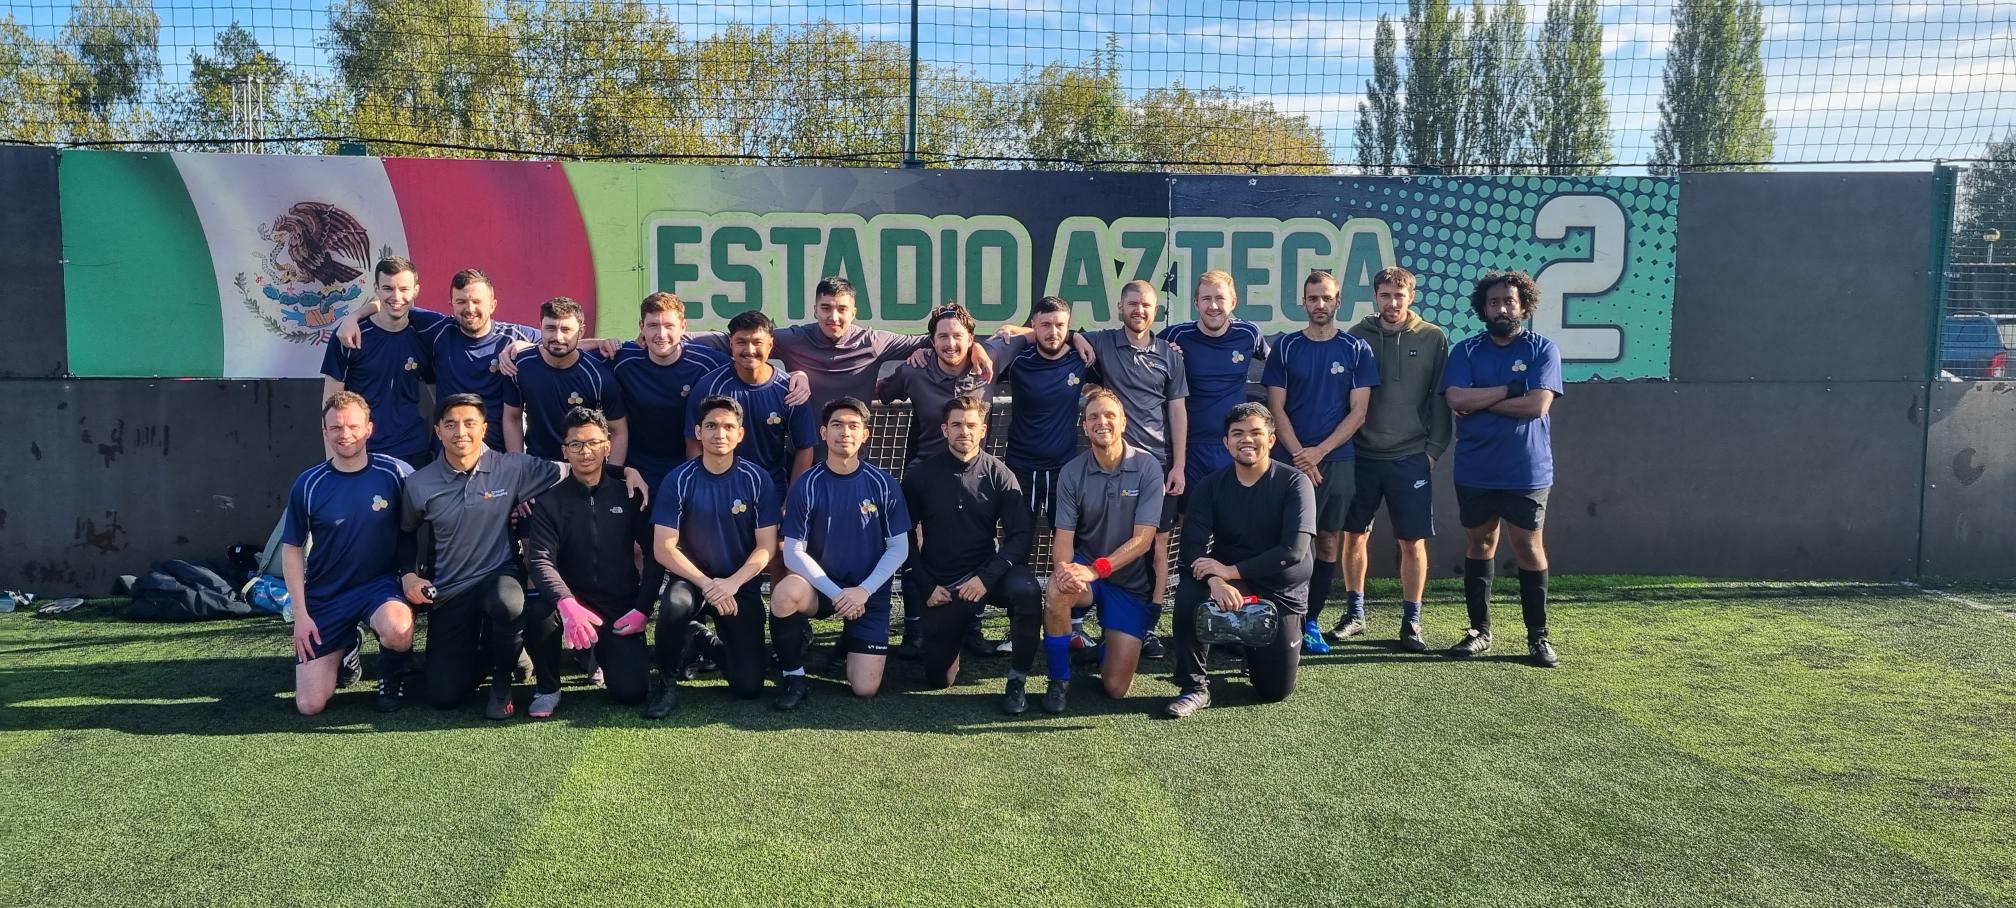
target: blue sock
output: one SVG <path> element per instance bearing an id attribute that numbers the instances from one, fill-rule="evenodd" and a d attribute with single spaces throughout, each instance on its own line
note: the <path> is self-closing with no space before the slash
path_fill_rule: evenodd
<path id="1" fill-rule="evenodd" d="M 1347 591 L 1345 595 L 1348 618 L 1363 620 L 1366 616 L 1365 597 L 1363 591 Z"/>
<path id="2" fill-rule="evenodd" d="M 1053 681 L 1070 680 L 1070 643 L 1072 638 L 1070 634 L 1054 635 L 1044 634 L 1044 646 L 1048 678 Z"/>
<path id="3" fill-rule="evenodd" d="M 1419 624 L 1421 620 L 1422 603 L 1417 601 L 1403 602 L 1403 623 Z"/>

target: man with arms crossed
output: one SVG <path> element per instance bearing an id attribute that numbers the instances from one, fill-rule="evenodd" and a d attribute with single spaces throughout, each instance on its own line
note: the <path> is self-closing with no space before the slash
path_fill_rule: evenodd
<path id="1" fill-rule="evenodd" d="M 1479 279 L 1471 295 L 1472 308 L 1488 329 L 1453 346 L 1442 382 L 1447 405 L 1456 415 L 1455 479 L 1460 519 L 1466 531 L 1465 594 L 1471 628 L 1450 651 L 1452 656 L 1471 657 L 1489 650 L 1492 640 L 1489 604 L 1500 524 L 1505 526 L 1519 571 L 1520 595 L 1532 661 L 1549 668 L 1560 661 L 1548 637 L 1546 606 L 1549 569 L 1542 536 L 1546 504 L 1553 479 L 1550 428 L 1551 405 L 1563 392 L 1561 356 L 1553 342 L 1523 327 L 1538 311 L 1539 287 L 1525 272 L 1492 272 Z"/>
<path id="2" fill-rule="evenodd" d="M 840 617 L 847 640 L 846 674 L 854 694 L 865 698 L 879 692 L 888 653 L 891 581 L 908 556 L 908 539 L 912 524 L 897 480 L 860 456 L 871 430 L 869 405 L 855 398 L 841 398 L 825 404 L 820 417 L 828 455 L 791 485 L 784 510 L 782 556 L 791 573 L 774 586 L 772 634 L 785 682 L 776 707 L 788 711 L 801 705 L 809 689 L 802 662 L 811 637 L 810 618 Z"/>
<path id="3" fill-rule="evenodd" d="M 528 606 L 527 628 L 547 631 L 528 642 L 539 683 L 529 714 L 537 718 L 551 715 L 559 700 L 558 674 L 561 649 L 593 649 L 611 698 L 621 705 L 639 705 L 645 701 L 650 670 L 643 633 L 664 575 L 656 560 L 646 558 L 640 574 L 637 553 L 652 548 L 651 522 L 641 494 L 628 490 L 609 467 L 610 430 L 601 412 L 578 406 L 565 415 L 562 448 L 570 468 L 568 479 L 535 500 L 524 526 L 526 566 L 541 595 L 537 605 Z M 559 634 L 546 614 L 557 612 L 560 619 Z"/>
<path id="4" fill-rule="evenodd" d="M 778 546 L 779 494 L 768 472 L 735 454 L 745 432 L 744 411 L 733 397 L 714 395 L 699 399 L 696 408 L 701 455 L 677 466 L 662 484 L 653 515 L 656 559 L 674 575 L 665 590 L 657 632 L 658 687 L 644 716 L 655 719 L 669 715 L 679 699 L 677 683 L 701 635 L 698 621 L 703 610 L 713 613 L 721 645 L 716 660 L 732 694 L 747 700 L 759 696 L 770 664 L 764 645 L 765 608 L 758 579 L 769 570 Z"/>
<path id="5" fill-rule="evenodd" d="M 1011 639 L 1025 639 L 1009 676 L 1008 712 L 1017 714 L 1027 707 L 1021 692 L 1034 655 L 1042 592 L 1028 566 L 1031 539 L 1028 509 L 1016 480 L 1003 462 L 981 450 L 986 432 L 987 404 L 973 397 L 957 397 L 940 404 L 939 421 L 947 449 L 910 465 L 901 486 L 920 541 L 903 580 L 906 599 L 915 599 L 923 615 L 925 686 L 935 689 L 952 686 L 958 675 L 961 636 L 987 602 L 1000 605 L 1010 613 Z"/>
<path id="6" fill-rule="evenodd" d="M 568 297 L 554 297 L 541 304 L 541 341 L 536 351 L 519 355 L 514 380 L 505 386 L 504 435 L 507 450 L 549 459 L 559 459 L 565 417 L 576 407 L 599 411 L 607 421 L 610 446 L 608 461 L 618 464 L 626 463 L 628 444 L 627 412 L 622 392 L 607 363 L 599 357 L 585 355 L 580 347 L 585 319 L 583 307 Z"/>
<path id="7" fill-rule="evenodd" d="M 1366 419 L 1356 438 L 1355 494 L 1346 513 L 1343 562 L 1347 615 L 1326 639 L 1338 643 L 1365 630 L 1364 615 L 1369 536 L 1380 502 L 1385 500 L 1398 549 L 1403 615 L 1398 638 L 1402 649 L 1424 651 L 1420 616 L 1428 569 L 1428 539 L 1434 535 L 1431 468 L 1451 443 L 1451 413 L 1438 396 L 1450 345 L 1443 331 L 1411 310 L 1416 283 L 1413 273 L 1393 265 L 1375 273 L 1373 280 L 1378 311 L 1366 317 L 1348 331 L 1372 346 L 1381 383 L 1371 390 Z"/>
<path id="8" fill-rule="evenodd" d="M 366 620 L 380 641 L 378 710 L 390 713 L 401 706 L 406 657 L 412 645 L 413 615 L 400 594 L 396 577 L 399 548 L 411 538 L 400 533 L 398 511 L 403 483 L 411 468 L 395 458 L 366 451 L 373 428 L 368 402 L 355 392 L 340 391 L 328 397 L 323 409 L 323 435 L 333 457 L 301 474 L 292 486 L 282 528 L 282 567 L 284 581 L 295 607 L 294 628 L 296 709 L 304 716 L 321 713 L 336 688 L 339 664 L 358 641 L 357 622 Z"/>
<path id="9" fill-rule="evenodd" d="M 1190 490 L 1181 549 L 1187 564 L 1178 586 L 1174 624 L 1177 666 L 1175 679 L 1183 692 L 1164 708 L 1168 718 L 1184 718 L 1210 706 L 1211 698 L 1206 663 L 1208 648 L 1199 641 L 1196 609 L 1208 598 L 1220 611 L 1239 611 L 1250 595 L 1271 606 L 1280 620 L 1279 633 L 1267 647 L 1246 647 L 1245 660 L 1255 692 L 1264 703 L 1285 700 L 1295 689 L 1301 639 L 1298 616 L 1305 607 L 1316 512 L 1314 486 L 1304 473 L 1269 456 L 1275 442 L 1274 420 L 1265 405 L 1248 402 L 1236 405 L 1225 417 L 1223 442 L 1233 459 L 1233 468 L 1212 474 Z"/>
<path id="10" fill-rule="evenodd" d="M 1354 335 L 1341 332 L 1335 320 L 1340 301 L 1339 284 L 1332 274 L 1318 270 L 1306 276 L 1303 286 L 1307 325 L 1300 331 L 1279 336 L 1262 375 L 1280 446 L 1277 455 L 1305 473 L 1314 485 L 1317 505 L 1315 551 L 1302 649 L 1316 655 L 1330 652 L 1318 622 L 1337 570 L 1341 535 L 1356 483 L 1352 438 L 1365 420 L 1372 387 L 1381 383 L 1370 346 Z M 1350 616 L 1362 621 L 1362 613 Z"/>
<path id="11" fill-rule="evenodd" d="M 420 408 L 420 385 L 434 383 L 428 333 L 446 317 L 412 308 L 419 291 L 417 268 L 403 256 L 380 259 L 374 270 L 374 293 L 379 311 L 362 321 L 357 346 L 327 343 L 323 359 L 324 400 L 346 389 L 362 395 L 374 414 L 373 448 L 417 468 L 432 457 L 432 437 Z"/>
<path id="12" fill-rule="evenodd" d="M 1052 572 L 1045 599 L 1043 644 L 1050 678 L 1042 708 L 1053 715 L 1065 712 L 1070 674 L 1070 610 L 1088 605 L 1096 608 L 1105 634 L 1101 678 L 1108 697 L 1125 698 L 1138 668 L 1143 639 L 1156 614 L 1148 599 L 1155 585 L 1147 559 L 1162 517 L 1166 485 L 1160 464 L 1153 455 L 1124 441 L 1128 419 L 1118 394 L 1103 388 L 1088 394 L 1082 422 L 1091 447 L 1064 466 L 1059 475 Z"/>

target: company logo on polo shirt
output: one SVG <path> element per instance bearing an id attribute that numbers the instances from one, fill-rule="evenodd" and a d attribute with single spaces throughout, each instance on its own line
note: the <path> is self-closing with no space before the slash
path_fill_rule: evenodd
<path id="1" fill-rule="evenodd" d="M 1067 386 L 1076 386 L 1082 383 L 1080 376 L 1076 374 L 1072 374 L 1067 379 Z"/>
<path id="2" fill-rule="evenodd" d="M 507 496 L 509 491 L 508 489 L 498 489 L 481 492 L 482 500 L 488 501 Z"/>
<path id="3" fill-rule="evenodd" d="M 767 425 L 780 425 L 783 421 L 781 415 L 775 411 L 771 411 L 765 420 Z"/>
<path id="4" fill-rule="evenodd" d="M 418 364 L 416 359 L 409 356 L 404 363 L 403 368 L 406 371 L 414 371 L 418 369 Z"/>
<path id="5" fill-rule="evenodd" d="M 730 510 L 732 514 L 738 515 L 744 513 L 749 509 L 747 503 L 740 498 L 733 500 Z"/>
<path id="6" fill-rule="evenodd" d="M 1329 369 L 1330 374 L 1341 374 L 1345 372 L 1345 369 L 1341 362 L 1334 362 L 1334 360 Z"/>
<path id="7" fill-rule="evenodd" d="M 1236 364 L 1245 362 L 1245 358 L 1244 354 L 1237 351 L 1234 351 L 1231 356 L 1231 362 Z"/>
<path id="8" fill-rule="evenodd" d="M 1527 364 L 1522 360 L 1516 360 L 1511 369 L 1514 373 L 1527 371 Z"/>
<path id="9" fill-rule="evenodd" d="M 865 517 L 876 514 L 879 510 L 878 506 L 870 499 L 863 499 L 860 503 L 860 512 Z"/>
<path id="10" fill-rule="evenodd" d="M 1140 488 L 1128 489 L 1122 488 L 1119 493 L 1120 497 L 1126 498 L 1137 497 L 1141 494 Z"/>
<path id="11" fill-rule="evenodd" d="M 388 501 L 381 496 L 374 495 L 372 501 L 371 508 L 374 512 L 384 510 L 390 506 Z"/>
<path id="12" fill-rule="evenodd" d="M 578 391 L 570 393 L 567 399 L 567 403 L 571 406 L 580 406 L 584 403 L 585 399 Z"/>

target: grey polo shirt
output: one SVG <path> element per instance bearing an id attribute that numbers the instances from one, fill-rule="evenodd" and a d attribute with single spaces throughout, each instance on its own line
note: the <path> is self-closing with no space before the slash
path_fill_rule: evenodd
<path id="1" fill-rule="evenodd" d="M 445 458 L 438 458 L 408 477 L 402 493 L 401 529 L 412 533 L 425 525 L 434 543 L 430 579 L 437 589 L 436 601 L 455 596 L 516 561 L 513 541 L 509 532 L 511 512 L 519 503 L 550 489 L 569 475 L 568 465 L 524 454 L 508 453 L 486 448 L 471 471 L 461 474 L 450 469 Z"/>
<path id="2" fill-rule="evenodd" d="M 982 381 L 969 359 L 968 367 L 958 375 L 946 375 L 935 355 L 924 366 L 918 367 L 904 363 L 877 384 L 877 398 L 886 403 L 908 400 L 912 410 L 909 430 L 906 462 L 915 462 L 947 450 L 943 429 L 943 406 L 956 397 L 974 397 L 991 404 L 993 393 L 992 383 Z"/>
<path id="3" fill-rule="evenodd" d="M 1094 351 L 1098 384 L 1113 391 L 1120 397 L 1127 420 L 1124 436 L 1126 443 L 1152 453 L 1164 469 L 1169 466 L 1172 454 L 1168 433 L 1168 402 L 1188 397 L 1187 377 L 1179 349 L 1162 338 L 1152 338 L 1145 346 L 1137 347 L 1128 342 L 1124 328 L 1080 332 Z"/>
<path id="4" fill-rule="evenodd" d="M 1136 526 L 1158 527 L 1160 523 L 1164 498 L 1164 469 L 1150 453 L 1129 443 L 1118 465 L 1112 472 L 1100 467 L 1093 449 L 1084 450 L 1060 469 L 1057 478 L 1055 529 L 1074 531 L 1075 553 L 1089 560 L 1110 555 L 1132 538 Z M 1114 572 L 1109 582 L 1144 600 L 1153 592 L 1150 556 L 1146 554 Z"/>

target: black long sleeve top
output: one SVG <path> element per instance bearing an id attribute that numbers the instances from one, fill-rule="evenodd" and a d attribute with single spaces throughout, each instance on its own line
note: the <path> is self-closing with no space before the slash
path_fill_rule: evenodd
<path id="1" fill-rule="evenodd" d="M 1276 459 L 1251 487 L 1241 483 L 1236 466 L 1211 474 L 1190 491 L 1181 541 L 1182 573 L 1187 578 L 1194 560 L 1207 556 L 1238 570 L 1242 581 L 1253 593 L 1276 603 L 1284 612 L 1299 613 L 1305 611 L 1313 558 L 1310 544 L 1315 531 L 1316 511 L 1313 486 L 1305 474 Z"/>
<path id="2" fill-rule="evenodd" d="M 573 596 L 610 620 L 634 608 L 649 615 L 665 572 L 652 555 L 653 528 L 641 495 L 630 495 L 620 474 L 605 470 L 599 483 L 589 488 L 572 475 L 536 499 L 524 526 L 524 557 L 530 577 L 541 593 L 555 602 Z M 642 544 L 644 571 L 640 574 L 632 544 Z"/>
<path id="3" fill-rule="evenodd" d="M 910 567 L 937 585 L 948 586 L 977 575 L 991 591 L 1011 567 L 1028 564 L 1031 545 L 1031 518 L 1029 506 L 1013 473 L 997 458 L 982 451 L 972 461 L 962 462 L 948 451 L 922 459 L 907 469 L 902 484 L 910 514 L 922 535 L 922 548 L 912 555 Z"/>

